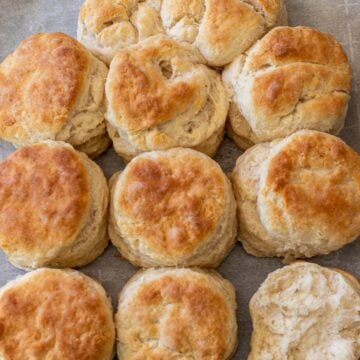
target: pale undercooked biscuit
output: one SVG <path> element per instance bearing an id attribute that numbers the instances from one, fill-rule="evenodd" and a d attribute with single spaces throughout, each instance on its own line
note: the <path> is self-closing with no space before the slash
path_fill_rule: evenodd
<path id="1" fill-rule="evenodd" d="M 251 48 L 246 54 L 239 57 L 228 66 L 223 73 L 223 79 L 229 88 L 232 98 L 229 114 L 228 133 L 240 147 L 247 148 L 256 143 L 268 141 L 289 135 L 300 129 L 310 129 L 337 134 L 342 129 L 348 106 L 350 95 L 351 72 L 347 58 L 340 44 L 330 35 L 311 28 L 301 27 L 279 27 L 272 30 Z"/>
<path id="2" fill-rule="evenodd" d="M 230 62 L 238 55 L 242 53 L 264 34 L 268 30 L 277 25 L 284 25 L 288 22 L 284 0 L 147 0 L 143 1 L 137 0 L 86 0 L 80 9 L 78 24 L 78 39 L 83 43 L 97 56 L 109 63 L 117 51 L 157 34 L 163 33 L 177 40 L 191 44 L 198 48 L 209 64 L 213 66 L 222 66 Z"/>
<path id="3" fill-rule="evenodd" d="M 146 359 L 219 360 L 230 360 L 236 349 L 237 343 L 236 301 L 234 287 L 214 271 L 206 272 L 194 269 L 176 269 L 152 269 L 139 271 L 136 275 L 131 278 L 120 294 L 119 298 L 118 311 L 115 317 L 117 336 L 117 351 L 119 359 L 125 360 Z"/>
<path id="4" fill-rule="evenodd" d="M 4 360 L 23 360 L 27 359 L 36 360 L 52 359 L 101 360 L 113 360 L 113 351 L 115 339 L 115 332 L 112 313 L 112 306 L 102 286 L 94 280 L 77 271 L 69 270 L 39 269 L 16 279 L 10 282 L 0 290 L 0 358 Z"/>
<path id="5" fill-rule="evenodd" d="M 108 199 L 108 189 L 106 180 L 100 168 L 84 154 L 76 151 L 66 143 L 50 141 L 45 141 L 40 143 L 25 146 L 17 150 L 4 160 L 0 162 L 0 247 L 8 257 L 10 262 L 16 266 L 25 269 L 41 267 L 72 267 L 85 265 L 93 260 L 103 252 L 108 242 L 106 227 Z"/>
<path id="6" fill-rule="evenodd" d="M 43 140 L 56 140 L 65 141 L 92 157 L 97 156 L 109 146 L 110 142 L 107 133 L 104 119 L 105 105 L 104 85 L 108 70 L 106 66 L 74 39 L 63 33 L 40 33 L 31 36 L 24 40 L 13 53 L 8 56 L 0 66 L 0 138 L 9 141 L 18 147 Z"/>
<path id="7" fill-rule="evenodd" d="M 205 155 L 190 149 L 177 148 L 164 151 L 147 152 L 133 159 L 121 173 L 116 173 L 110 181 L 111 192 L 109 230 L 111 241 L 130 262 L 141 267 L 162 266 L 193 266 L 216 267 L 232 249 L 236 240 L 236 205 L 230 182 L 217 163 Z"/>
<path id="8" fill-rule="evenodd" d="M 357 279 L 342 270 L 325 268 L 318 265 L 304 262 L 298 262 L 271 273 L 252 298 L 250 304 L 250 310 L 253 323 L 253 331 L 251 343 L 251 352 L 247 360 L 276 360 L 311 359 L 322 360 L 358 360 L 360 356 L 360 285 Z"/>
<path id="9" fill-rule="evenodd" d="M 128 160 L 142 152 L 165 149 L 178 146 L 193 148 L 205 153 L 210 156 L 214 155 L 223 137 L 224 128 L 228 109 L 228 96 L 219 74 L 205 65 L 202 56 L 188 44 L 180 43 L 160 35 L 147 39 L 139 44 L 118 52 L 111 64 L 106 84 L 108 130 L 116 151 L 119 155 Z"/>
<path id="10" fill-rule="evenodd" d="M 239 238 L 247 252 L 257 256 L 274 256 L 290 258 L 310 257 L 325 254 L 338 249 L 356 239 L 360 234 L 360 156 L 340 139 L 328 134 L 310 130 L 302 130 L 282 140 L 255 145 L 240 156 L 232 175 L 233 184 L 238 206 Z"/>

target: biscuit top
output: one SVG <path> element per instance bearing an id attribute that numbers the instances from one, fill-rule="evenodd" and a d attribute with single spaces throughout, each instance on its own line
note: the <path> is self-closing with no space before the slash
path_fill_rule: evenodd
<path id="1" fill-rule="evenodd" d="M 322 238 L 352 239 L 360 234 L 360 156 L 342 141 L 334 136 L 314 131 L 303 130 L 278 143 L 272 150 L 261 171 L 260 187 L 258 197 L 258 207 L 262 223 L 270 234 L 284 239 L 288 237 L 300 239 L 310 237 L 315 233 Z"/>
<path id="2" fill-rule="evenodd" d="M 55 135 L 59 132 L 66 122 L 82 90 L 88 74 L 90 63 L 90 59 L 88 51 L 74 39 L 62 33 L 40 33 L 31 36 L 24 40 L 14 52 L 6 58 L 0 66 L 0 136 L 4 139 L 15 143 L 32 142 L 48 139 L 55 139 Z"/>
<path id="3" fill-rule="evenodd" d="M 245 62 L 243 74 L 257 72 L 251 90 L 251 95 L 253 100 L 254 118 L 264 119 L 264 125 L 258 124 L 250 118 L 250 122 L 255 129 L 263 127 L 286 126 L 286 116 L 293 114 L 299 118 L 316 116 L 310 113 L 323 113 L 323 118 L 330 119 L 334 116 L 341 118 L 347 103 L 350 87 L 351 77 L 349 64 L 345 53 L 340 44 L 330 35 L 311 28 L 299 27 L 280 27 L 272 30 L 252 48 Z M 277 117 L 283 117 L 283 122 L 276 122 Z"/>
<path id="4" fill-rule="evenodd" d="M 214 70 L 204 65 L 205 61 L 197 50 L 189 44 L 176 42 L 162 35 L 158 35 L 145 40 L 138 44 L 119 51 L 112 61 L 106 83 L 106 94 L 108 103 L 106 117 L 112 127 L 115 127 L 120 138 L 126 143 L 131 143 L 135 151 L 140 152 L 173 148 L 177 146 L 186 147 L 193 147 L 200 146 L 216 133 L 221 133 L 226 117 L 229 101 L 227 92 L 221 80 L 220 74 Z"/>
<path id="5" fill-rule="evenodd" d="M 180 256 L 188 254 L 201 245 L 211 236 L 224 210 L 228 200 L 226 192 L 226 178 L 221 169 L 216 163 L 205 155 L 192 150 L 179 148 L 161 152 L 154 152 L 139 156 L 130 162 L 117 181 L 114 192 L 114 212 L 118 227 L 125 238 L 134 243 L 133 246 L 143 246 L 147 248 L 147 252 L 154 252 L 159 255 L 170 256 Z"/>
<path id="6" fill-rule="evenodd" d="M 139 1 L 137 0 L 86 0 L 79 10 L 79 17 L 80 21 L 86 22 L 86 27 L 94 33 L 98 33 L 110 27 L 113 32 L 116 33 L 115 25 L 123 22 L 130 21 L 128 14 L 131 10 L 134 10 Z M 106 36 L 102 35 L 105 39 Z"/>
<path id="7" fill-rule="evenodd" d="M 283 2 L 279 0 L 241 0 L 208 0 L 203 1 L 205 10 L 203 18 L 199 25 L 198 34 L 195 43 L 211 65 L 218 66 L 223 66 L 229 63 L 238 55 L 244 52 L 270 28 L 274 26 L 282 11 Z M 174 3 L 177 0 L 170 0 Z"/>
<path id="8" fill-rule="evenodd" d="M 163 31 L 159 14 L 161 1 L 156 0 L 86 0 L 80 8 L 79 17 L 79 24 L 83 27 L 81 31 L 81 37 L 91 36 L 101 43 L 103 49 L 113 49 L 115 51 L 133 44 L 150 36 L 158 34 Z"/>
<path id="9" fill-rule="evenodd" d="M 360 319 L 360 286 L 357 280 L 344 272 L 322 267 L 318 265 L 304 262 L 297 262 L 270 274 L 250 301 L 250 309 L 254 330 L 251 343 L 252 349 L 248 360 L 269 359 L 317 359 L 321 360 L 336 359 L 345 359 L 354 360 L 359 359 L 360 353 L 359 341 Z"/>
<path id="10" fill-rule="evenodd" d="M 248 1 L 230 0 L 187 0 L 185 3 L 174 0 L 165 0 L 162 5 L 161 12 L 161 17 L 167 34 L 177 39 L 191 43 L 199 49 L 210 65 L 217 66 L 222 66 L 232 61 L 234 57 L 240 54 L 250 46 L 264 33 L 266 28 L 273 26 L 280 15 L 282 7 L 282 1 L 276 0 L 252 0 Z"/>
<path id="11" fill-rule="evenodd" d="M 174 359 L 178 358 L 187 359 L 220 360 L 229 359 L 232 351 L 231 342 L 236 333 L 235 314 L 235 300 L 233 287 L 217 275 L 211 275 L 187 269 L 165 270 L 160 269 L 146 271 L 136 275 L 125 288 L 120 296 L 118 312 L 116 316 L 117 329 L 119 334 L 119 355 L 121 359 Z"/>
<path id="12" fill-rule="evenodd" d="M 118 52 L 111 64 L 106 86 L 108 100 L 111 108 L 111 112 L 116 116 L 112 118 L 115 126 L 120 126 L 129 132 L 137 132 L 157 126 L 186 111 L 191 107 L 201 108 L 206 100 L 207 95 L 204 91 L 201 81 L 203 76 L 196 65 L 204 61 L 200 55 L 188 45 L 179 43 L 162 36 L 158 36 L 140 44 Z"/>
<path id="13" fill-rule="evenodd" d="M 114 341 L 114 327 L 110 307 L 104 291 L 96 282 L 78 272 L 71 270 L 58 270 L 42 269 L 30 273 L 11 282 L 0 291 L 0 358 L 5 359 L 19 360 L 30 359 L 43 359 L 110 360 Z"/>
<path id="14" fill-rule="evenodd" d="M 231 30 L 229 25 L 232 24 L 231 18 L 237 16 L 238 16 L 242 13 L 240 9 L 248 8 L 259 15 L 264 18 L 265 22 L 270 26 L 274 25 L 278 17 L 282 7 L 282 1 L 276 0 L 242 0 L 238 1 L 234 0 L 229 1 L 223 0 L 218 1 L 214 0 L 208 0 L 204 2 L 206 4 L 209 15 L 215 23 L 214 22 L 214 26 L 218 20 L 216 19 L 216 15 L 224 18 L 225 22 L 224 29 Z M 175 0 L 167 0 L 170 2 L 175 2 Z M 179 3 L 177 3 L 177 8 L 179 8 Z M 220 11 L 220 13 L 216 13 L 216 10 Z M 227 10 L 233 10 L 233 12 L 229 11 Z M 224 36 L 226 36 L 226 31 L 225 32 Z M 230 23 L 225 23 L 228 21 Z M 193 0 L 189 0 L 193 2 Z"/>
<path id="15" fill-rule="evenodd" d="M 53 256 L 62 248 L 70 245 L 81 229 L 88 214 L 90 201 L 89 186 L 87 171 L 81 160 L 79 153 L 66 144 L 49 141 L 23 147 L 17 150 L 6 159 L 0 162 L 0 246 L 5 252 L 15 256 L 23 254 L 32 257 L 40 257 Z"/>
<path id="16" fill-rule="evenodd" d="M 280 66 L 295 62 L 306 62 L 338 68 L 345 71 L 349 71 L 349 66 L 346 54 L 341 46 L 334 37 L 327 33 L 321 32 L 315 29 L 304 27 L 287 27 L 277 27 L 273 29 L 260 40 L 249 52 L 243 70 L 247 72 L 259 70 L 268 66 Z"/>
<path id="17" fill-rule="evenodd" d="M 345 52 L 335 38 L 330 35 L 311 28 L 301 27 L 277 27 L 272 30 L 250 49 L 246 56 L 239 57 L 222 73 L 232 92 L 234 101 L 249 125 L 253 134 L 252 141 L 256 143 L 269 141 L 278 138 L 287 136 L 298 130 L 306 128 L 326 132 L 337 133 L 341 128 L 347 109 L 351 84 L 351 71 Z"/>

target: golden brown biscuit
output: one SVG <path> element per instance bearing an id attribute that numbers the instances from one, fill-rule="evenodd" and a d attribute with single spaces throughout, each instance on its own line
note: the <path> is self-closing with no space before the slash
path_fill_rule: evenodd
<path id="1" fill-rule="evenodd" d="M 356 360 L 360 358 L 360 284 L 355 278 L 341 270 L 324 268 L 318 265 L 304 262 L 298 262 L 271 273 L 252 298 L 250 304 L 250 310 L 253 323 L 253 331 L 251 343 L 252 350 L 247 360 L 270 359 L 276 360 L 299 359 L 335 360 Z"/>
<path id="2" fill-rule="evenodd" d="M 140 155 L 132 160 L 122 173 L 116 173 L 110 182 L 111 198 L 109 232 L 112 242 L 126 259 L 135 265 L 143 267 L 160 266 L 192 266 L 217 267 L 236 243 L 236 205 L 230 182 L 222 171 L 218 164 L 205 155 L 190 149 L 177 148 L 172 150 L 151 152 Z"/>
<path id="3" fill-rule="evenodd" d="M 109 63 L 117 51 L 157 34 L 163 33 L 179 41 L 186 42 L 198 48 L 210 66 L 224 66 L 246 50 L 267 31 L 276 25 L 285 25 L 287 21 L 286 9 L 283 0 L 163 0 L 128 1 L 122 0 L 86 0 L 80 10 L 78 25 L 78 39 L 83 43 L 97 56 Z"/>
<path id="4" fill-rule="evenodd" d="M 6 360 L 22 360 L 26 359 L 39 360 L 48 359 L 111 360 L 113 356 L 113 350 L 115 339 L 115 332 L 112 314 L 112 306 L 102 286 L 92 279 L 75 270 L 63 270 L 39 269 L 10 282 L 0 290 L 0 358 Z"/>
<path id="5" fill-rule="evenodd" d="M 274 256 L 290 258 L 310 257 L 327 254 L 338 249 L 356 239 L 360 234 L 360 156 L 341 140 L 329 134 L 308 130 L 302 130 L 282 140 L 256 145 L 240 156 L 232 175 L 233 184 L 238 206 L 239 238 L 247 252 L 257 256 Z"/>
<path id="6" fill-rule="evenodd" d="M 203 152 L 210 156 L 214 155 L 223 137 L 223 131 L 228 110 L 228 97 L 218 73 L 204 65 L 204 61 L 200 54 L 189 45 L 179 43 L 164 36 L 155 36 L 136 45 L 118 52 L 111 64 L 106 84 L 108 131 L 113 141 L 116 152 L 125 159 L 129 160 L 140 153 L 152 150 L 160 150 L 178 146 L 193 148 Z"/>
<path id="7" fill-rule="evenodd" d="M 351 72 L 347 58 L 340 44 L 330 35 L 311 28 L 301 27 L 279 27 L 272 30 L 250 49 L 247 54 L 239 57 L 224 70 L 223 78 L 233 96 L 229 114 L 228 133 L 241 148 L 249 148 L 252 144 L 268 141 L 289 135 L 300 129 L 311 129 L 336 134 L 342 129 L 347 110 L 350 93 Z"/>
<path id="8" fill-rule="evenodd" d="M 0 247 L 7 255 L 11 263 L 20 268 L 55 267 L 72 267 L 85 265 L 101 254 L 107 245 L 106 221 L 108 200 L 108 190 L 106 180 L 100 168 L 85 155 L 74 150 L 70 145 L 61 142 L 48 141 L 21 147 L 0 163 Z"/>
<path id="9" fill-rule="evenodd" d="M 152 359 L 216 360 L 230 360 L 237 347 L 236 298 L 233 286 L 214 271 L 206 272 L 194 269 L 176 269 L 151 269 L 139 272 L 129 281 L 120 294 L 118 309 L 115 319 L 117 332 L 117 349 L 118 357 L 123 360 Z"/>
<path id="10" fill-rule="evenodd" d="M 143 40 L 149 37 L 163 32 L 163 29 L 159 13 L 160 7 L 160 1 L 118 0 L 86 0 L 81 7 L 78 21 L 77 38 L 81 42 L 95 55 L 104 61 L 109 64 L 117 51 Z"/>
<path id="11" fill-rule="evenodd" d="M 109 143 L 104 120 L 105 105 L 104 100 L 104 85 L 107 72 L 106 66 L 89 53 L 80 43 L 63 33 L 40 33 L 31 36 L 24 40 L 13 53 L 6 58 L 0 66 L 0 138 L 12 142 L 16 147 L 47 139 L 65 141 L 93 157 L 98 155 L 108 147 Z"/>

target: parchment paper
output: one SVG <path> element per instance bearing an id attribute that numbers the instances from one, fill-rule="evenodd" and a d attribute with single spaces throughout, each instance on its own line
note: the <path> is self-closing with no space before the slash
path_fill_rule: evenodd
<path id="1" fill-rule="evenodd" d="M 360 153 L 360 0 L 286 0 L 290 25 L 303 25 L 312 26 L 334 34 L 346 49 L 353 68 L 353 91 L 345 127 L 340 136 Z M 16 47 L 23 38 L 35 32 L 48 31 L 64 31 L 75 37 L 78 10 L 82 0 L 0 0 L 0 61 Z M 239 243 L 218 270 L 236 286 L 238 303 L 239 347 L 234 359 L 245 360 L 249 350 L 251 327 L 248 304 L 251 297 L 269 273 L 283 266 L 280 259 L 259 259 L 246 254 Z M 88 266 L 80 270 L 99 280 L 111 296 L 116 307 L 117 294 L 128 279 L 137 270 L 126 261 L 119 258 L 116 250 L 111 245 L 101 257 Z M 327 266 L 343 268 L 360 278 L 360 242 L 359 240 L 327 256 L 311 259 L 311 261 Z M 227 173 L 233 168 L 236 159 L 241 153 L 229 138 L 225 140 L 215 158 Z M 111 149 L 97 160 L 108 177 L 125 165 Z M 10 265 L 4 255 L 0 251 L 0 286 L 23 273 Z M 3 158 L 13 151 L 12 145 L 0 141 L 0 157 Z"/>

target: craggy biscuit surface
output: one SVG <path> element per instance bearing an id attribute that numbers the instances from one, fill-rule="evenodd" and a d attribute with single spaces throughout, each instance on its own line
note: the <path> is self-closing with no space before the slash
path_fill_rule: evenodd
<path id="1" fill-rule="evenodd" d="M 357 238 L 360 232 L 360 156 L 340 139 L 331 135 L 311 130 L 302 130 L 282 140 L 257 145 L 245 152 L 238 160 L 232 176 L 238 207 L 239 229 L 239 238 L 248 252 L 258 256 L 310 257 L 328 253 L 338 249 Z"/>
<path id="2" fill-rule="evenodd" d="M 100 168 L 85 155 L 75 150 L 69 145 L 62 142 L 46 141 L 25 146 L 17 150 L 8 157 L 0 162 L 0 247 L 6 254 L 14 265 L 25 269 L 45 266 L 58 267 L 80 266 L 89 262 L 99 255 L 105 249 L 108 239 L 106 233 L 106 219 L 108 199 L 108 190 L 106 180 Z"/>
<path id="3" fill-rule="evenodd" d="M 12 142 L 16 147 L 44 140 L 59 140 L 68 142 L 91 156 L 95 156 L 105 150 L 109 144 L 104 119 L 105 106 L 104 101 L 104 86 L 107 69 L 104 64 L 91 55 L 89 51 L 74 39 L 63 33 L 38 33 L 27 38 L 0 64 L 0 138 Z"/>
<path id="4" fill-rule="evenodd" d="M 351 71 L 345 52 L 335 38 L 330 35 L 311 28 L 301 27 L 277 27 L 272 30 L 258 42 L 244 55 L 239 57 L 227 67 L 222 76 L 232 94 L 232 101 L 230 108 L 228 130 L 229 134 L 241 148 L 247 148 L 253 144 L 272 140 L 278 138 L 287 136 L 300 129 L 312 129 L 337 134 L 343 126 L 350 96 Z"/>
<path id="5" fill-rule="evenodd" d="M 235 242 L 236 226 L 235 202 L 230 183 L 218 165 L 204 154 L 188 149 L 177 148 L 164 151 L 149 152 L 134 158 L 121 173 L 115 174 L 111 182 L 110 237 L 122 254 L 132 262 L 140 266 L 173 266 L 177 265 L 196 266 L 217 266 L 231 249 Z"/>
<path id="6" fill-rule="evenodd" d="M 1 359 L 21 360 L 26 359 L 40 360 L 45 359 L 109 360 L 113 358 L 113 350 L 115 335 L 111 304 L 102 286 L 90 278 L 75 270 L 60 270 L 40 269 L 10 282 L 4 287 L 0 289 L 0 355 Z"/>
<path id="7" fill-rule="evenodd" d="M 138 273 L 130 280 L 120 294 L 118 310 L 116 317 L 116 325 L 118 336 L 117 350 L 119 358 L 124 360 L 147 359 L 168 359 L 181 358 L 185 360 L 221 360 L 230 359 L 236 349 L 237 339 L 237 329 L 235 312 L 236 306 L 235 292 L 233 286 L 214 272 L 203 272 L 198 270 L 184 269 L 150 269 Z"/>
<path id="8" fill-rule="evenodd" d="M 111 64 L 106 84 L 108 130 L 118 154 L 128 160 L 142 152 L 153 150 L 160 150 L 178 146 L 192 148 L 204 152 L 210 156 L 214 155 L 222 139 L 228 108 L 228 95 L 218 73 L 204 65 L 204 59 L 193 47 L 184 43 L 180 43 L 160 35 L 148 39 L 136 45 L 118 52 Z"/>
<path id="9" fill-rule="evenodd" d="M 322 267 L 318 265 L 304 262 L 298 262 L 271 273 L 252 298 L 250 302 L 250 310 L 253 323 L 253 331 L 251 343 L 251 352 L 247 360 L 269 359 L 276 360 L 305 359 L 330 360 L 357 360 L 360 356 L 360 286 L 358 280 L 341 270 Z"/>

